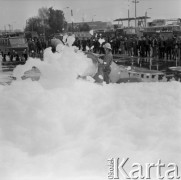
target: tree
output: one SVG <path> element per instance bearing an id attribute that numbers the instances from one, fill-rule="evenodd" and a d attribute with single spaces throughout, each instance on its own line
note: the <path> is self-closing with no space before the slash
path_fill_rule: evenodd
<path id="1" fill-rule="evenodd" d="M 43 34 L 47 36 L 46 37 L 50 36 L 51 34 L 58 33 L 63 31 L 63 29 L 67 29 L 67 23 L 65 20 L 64 14 L 63 11 L 59 10 L 54 10 L 52 7 L 50 8 L 43 7 L 38 10 L 38 16 L 29 18 L 26 22 L 25 32 L 26 31 L 36 31 L 39 35 Z"/>
<path id="2" fill-rule="evenodd" d="M 38 17 L 31 17 L 33 18 L 29 18 L 26 23 L 25 31 L 36 31 L 39 35 L 42 31 L 41 19 Z"/>
<path id="3" fill-rule="evenodd" d="M 49 12 L 48 8 L 44 7 L 43 7 L 39 9 L 38 12 L 38 17 L 41 19 L 48 20 L 49 16 Z"/>
<path id="4" fill-rule="evenodd" d="M 90 29 L 89 25 L 86 23 L 82 23 L 84 24 L 80 25 L 79 29 L 80 27 L 80 31 L 89 31 Z"/>
<path id="5" fill-rule="evenodd" d="M 64 16 L 63 11 L 59 10 L 55 10 L 51 7 L 50 9 L 49 7 L 49 14 L 48 23 L 50 28 L 50 32 L 53 33 L 62 32 L 65 27 L 65 20 Z"/>

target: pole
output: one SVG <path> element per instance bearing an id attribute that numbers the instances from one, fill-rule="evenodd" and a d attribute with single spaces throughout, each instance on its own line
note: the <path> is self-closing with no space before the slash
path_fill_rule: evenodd
<path id="1" fill-rule="evenodd" d="M 11 27 L 10 29 L 11 25 L 9 24 L 8 23 L 9 28 L 9 32 L 11 31 Z"/>
<path id="2" fill-rule="evenodd" d="M 136 4 L 140 2 L 136 0 L 135 0 L 131 2 L 135 3 L 135 29 L 136 31 L 137 23 L 137 13 Z"/>
<path id="3" fill-rule="evenodd" d="M 84 14 L 82 14 L 82 22 L 84 22 Z"/>
<path id="4" fill-rule="evenodd" d="M 94 17 L 97 15 L 93 15 L 92 22 L 94 22 Z"/>
<path id="5" fill-rule="evenodd" d="M 148 14 L 148 10 L 151 10 L 153 8 L 148 8 L 145 13 L 145 27 L 147 27 L 147 22 Z"/>
<path id="6" fill-rule="evenodd" d="M 63 20 L 62 31 L 63 33 L 64 31 L 64 18 Z"/>
<path id="7" fill-rule="evenodd" d="M 130 27 L 130 7 L 129 0 L 128 1 L 128 27 Z"/>
<path id="8" fill-rule="evenodd" d="M 44 41 L 45 43 L 45 38 L 46 40 L 45 35 L 45 19 L 43 19 L 43 25 L 44 37 Z"/>
<path id="9" fill-rule="evenodd" d="M 72 33 L 73 31 L 73 10 L 71 9 L 72 22 Z"/>
<path id="10" fill-rule="evenodd" d="M 128 10 L 128 27 L 130 27 L 130 18 L 129 20 L 130 16 L 129 9 Z"/>
<path id="11" fill-rule="evenodd" d="M 137 27 L 137 23 L 136 18 L 137 18 L 136 9 L 136 0 L 135 1 L 135 29 Z"/>
<path id="12" fill-rule="evenodd" d="M 65 32 L 68 31 L 68 27 L 67 23 L 65 27 L 65 17 L 63 20 L 63 31 L 61 32 Z M 64 7 L 66 8 L 62 8 L 65 9 L 69 9 L 69 7 Z M 66 29 L 65 30 L 65 28 L 66 28 Z"/>

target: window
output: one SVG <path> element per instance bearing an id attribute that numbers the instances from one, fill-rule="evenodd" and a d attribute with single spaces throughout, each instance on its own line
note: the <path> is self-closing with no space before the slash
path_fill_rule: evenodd
<path id="1" fill-rule="evenodd" d="M 25 39 L 23 38 L 12 38 L 10 39 L 9 40 L 11 45 L 20 45 L 25 44 Z"/>

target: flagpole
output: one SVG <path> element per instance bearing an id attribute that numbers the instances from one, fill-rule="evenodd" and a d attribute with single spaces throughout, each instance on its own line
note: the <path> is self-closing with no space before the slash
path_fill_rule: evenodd
<path id="1" fill-rule="evenodd" d="M 73 10 L 71 9 L 72 22 L 72 33 L 73 31 Z"/>

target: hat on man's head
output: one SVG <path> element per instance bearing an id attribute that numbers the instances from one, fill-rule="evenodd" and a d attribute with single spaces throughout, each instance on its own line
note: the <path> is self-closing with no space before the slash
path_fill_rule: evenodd
<path id="1" fill-rule="evenodd" d="M 104 48 L 112 50 L 110 43 L 105 43 L 107 44 L 103 45 L 103 49 Z"/>

